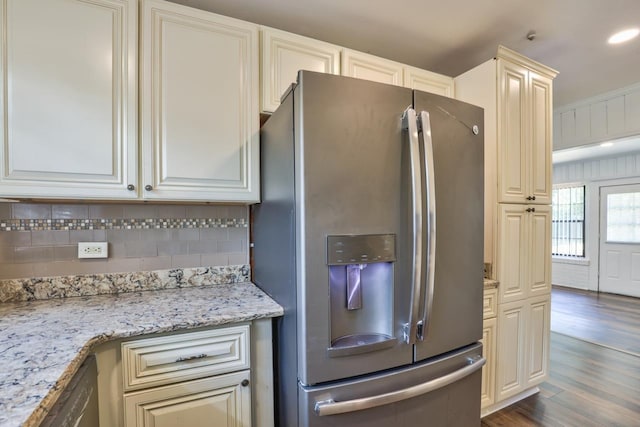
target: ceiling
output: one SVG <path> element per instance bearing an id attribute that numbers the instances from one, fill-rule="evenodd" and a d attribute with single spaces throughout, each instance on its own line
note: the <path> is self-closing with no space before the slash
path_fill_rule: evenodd
<path id="1" fill-rule="evenodd" d="M 561 72 L 554 82 L 554 108 L 640 81 L 640 39 L 619 46 L 609 46 L 606 41 L 612 33 L 623 28 L 640 26 L 640 0 L 447 0 L 443 1 L 373 0 L 171 0 L 179 3 L 326 41 L 454 77 L 493 57 L 499 43 Z M 532 29 L 537 35 L 533 41 L 527 40 L 526 35 Z"/>
<path id="2" fill-rule="evenodd" d="M 632 137 L 628 138 L 622 138 L 617 140 L 566 149 L 553 151 L 552 157 L 553 165 L 568 162 L 583 161 L 591 159 L 600 159 L 618 156 L 627 155 L 631 153 L 640 154 L 640 137 Z"/>

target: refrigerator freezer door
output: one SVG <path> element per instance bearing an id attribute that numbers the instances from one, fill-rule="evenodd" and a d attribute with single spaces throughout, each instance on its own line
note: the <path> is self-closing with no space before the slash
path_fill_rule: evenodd
<path id="1" fill-rule="evenodd" d="M 412 347 L 404 342 L 404 325 L 407 321 L 409 284 L 407 254 L 404 245 L 408 241 L 405 197 L 409 190 L 407 137 L 402 128 L 402 113 L 412 102 L 412 90 L 362 80 L 302 71 L 299 76 L 299 83 L 293 93 L 294 114 L 295 190 L 296 281 L 298 288 L 297 335 L 299 380 L 307 386 L 411 364 L 413 358 Z M 345 236 L 393 235 L 398 243 L 397 260 L 388 262 L 381 272 L 392 271 L 390 284 L 382 285 L 380 275 L 374 276 L 375 262 L 361 271 L 362 305 L 334 307 L 329 286 L 331 273 L 328 263 L 328 237 Z M 335 357 L 328 349 L 338 337 L 331 334 L 337 330 L 346 330 L 351 327 L 354 336 L 379 332 L 396 338 L 396 345 L 384 348 L 371 347 L 372 351 Z M 391 288 L 390 297 L 384 297 L 389 306 L 376 315 L 366 295 L 377 287 L 384 296 Z M 389 314 L 387 331 L 374 326 L 385 320 L 378 317 Z M 380 298 L 370 295 L 373 303 Z"/>
<path id="2" fill-rule="evenodd" d="M 423 360 L 462 347 L 480 340 L 482 335 L 483 249 L 483 182 L 484 178 L 483 145 L 483 112 L 481 108 L 446 97 L 414 91 L 414 107 L 418 113 L 424 111 L 429 112 L 433 153 L 433 177 L 435 193 L 437 245 L 435 257 L 433 292 L 421 292 L 428 297 L 421 302 L 421 311 L 428 319 L 423 341 L 418 341 L 415 348 L 415 361 Z M 477 125 L 481 128 L 477 135 L 472 128 Z"/>
<path id="3" fill-rule="evenodd" d="M 300 387 L 299 393 L 300 403 L 300 427 L 350 426 L 385 427 L 411 427 L 425 424 L 425 420 L 429 421 L 429 427 L 464 427 L 480 425 L 480 397 L 478 391 L 480 383 L 480 369 L 484 361 L 481 357 L 481 346 L 477 344 L 454 353 L 406 368 L 322 387 Z"/>

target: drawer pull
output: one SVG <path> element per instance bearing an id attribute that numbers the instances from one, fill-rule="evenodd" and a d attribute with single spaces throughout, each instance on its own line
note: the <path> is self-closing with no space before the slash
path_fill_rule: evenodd
<path id="1" fill-rule="evenodd" d="M 241 386 L 245 387 L 249 385 L 249 381 L 248 379 L 244 379 L 241 383 Z"/>
<path id="2" fill-rule="evenodd" d="M 196 355 L 192 356 L 184 357 L 180 357 L 176 359 L 176 363 L 186 361 L 205 358 L 209 355 L 203 353 L 203 354 Z"/>

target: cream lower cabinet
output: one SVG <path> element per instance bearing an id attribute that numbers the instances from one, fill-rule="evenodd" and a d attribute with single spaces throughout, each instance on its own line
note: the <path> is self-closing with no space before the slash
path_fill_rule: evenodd
<path id="1" fill-rule="evenodd" d="M 483 356 L 486 360 L 486 364 L 482 369 L 481 406 L 483 409 L 493 404 L 495 400 L 495 380 L 496 358 L 496 330 L 497 322 L 496 318 L 497 314 L 497 289 L 493 288 L 489 288 L 484 290 L 483 319 L 483 337 L 481 341 L 483 345 Z"/>
<path id="2" fill-rule="evenodd" d="M 141 99 L 142 195 L 143 199 L 259 202 L 258 25 L 161 0 L 142 0 L 141 15 Z"/>
<path id="3" fill-rule="evenodd" d="M 103 344 L 96 353 L 98 368 L 98 392 L 100 424 L 111 427 L 198 427 L 208 425 L 242 427 L 273 427 L 273 382 L 271 332 L 271 319 L 261 319 L 251 323 L 157 336 L 153 335 Z"/>
<path id="4" fill-rule="evenodd" d="M 516 395 L 533 387 L 546 379 L 549 355 L 551 268 L 551 207 L 543 205 L 498 204 L 497 277 L 499 281 L 498 304 L 496 390 L 495 401 L 499 402 Z"/>
<path id="5" fill-rule="evenodd" d="M 31 198 L 79 198 L 86 199 L 107 198 L 128 199 L 137 197 L 137 52 L 137 0 L 3 0 L 0 4 L 0 23 L 4 36 L 0 49 L 0 197 Z"/>
<path id="6" fill-rule="evenodd" d="M 251 427 L 250 391 L 247 385 L 250 375 L 248 370 L 245 371 L 156 388 L 149 391 L 144 391 L 127 394 L 124 399 L 125 409 L 125 427 L 148 427 L 163 426 L 192 427 L 212 425 L 218 427 Z"/>
<path id="7" fill-rule="evenodd" d="M 545 380 L 548 372 L 550 324 L 550 296 L 548 295 L 499 305 L 497 343 L 496 396 L 496 401 L 504 400 L 539 384 Z"/>

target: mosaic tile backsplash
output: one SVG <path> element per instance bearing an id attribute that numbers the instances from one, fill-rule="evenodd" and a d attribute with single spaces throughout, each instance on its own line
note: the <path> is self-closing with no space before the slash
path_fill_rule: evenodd
<path id="1" fill-rule="evenodd" d="M 236 205 L 202 205 L 76 204 L 0 203 L 0 280 L 34 277 L 145 271 L 206 266 L 240 265 L 248 263 L 248 207 Z M 99 241 L 108 243 L 109 257 L 105 259 L 77 259 L 77 242 Z"/>

